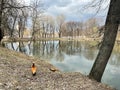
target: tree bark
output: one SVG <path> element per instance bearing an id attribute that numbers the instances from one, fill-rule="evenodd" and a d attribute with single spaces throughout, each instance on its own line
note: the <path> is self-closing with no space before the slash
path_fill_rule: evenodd
<path id="1" fill-rule="evenodd" d="M 2 26 L 2 16 L 3 10 L 4 0 L 1 0 L 0 5 L 1 3 L 0 10 L 0 43 L 4 35 L 3 33 Z"/>
<path id="2" fill-rule="evenodd" d="M 105 29 L 103 41 L 98 54 L 94 64 L 89 75 L 90 78 L 94 79 L 99 82 L 100 82 L 106 66 L 112 52 L 114 46 L 117 33 L 119 24 L 120 22 L 120 7 L 119 9 L 120 4 L 120 0 L 111 0 L 110 3 L 110 5 L 106 21 L 105 25 Z"/>

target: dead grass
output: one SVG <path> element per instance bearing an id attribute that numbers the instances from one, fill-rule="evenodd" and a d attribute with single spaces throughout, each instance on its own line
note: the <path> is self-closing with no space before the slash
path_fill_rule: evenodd
<path id="1" fill-rule="evenodd" d="M 66 73 L 61 72 L 57 70 L 56 72 L 53 72 L 49 69 L 51 68 L 55 68 L 54 66 L 43 60 L 38 59 L 33 57 L 28 56 L 24 54 L 20 53 L 0 47 L 0 89 L 3 90 L 115 90 L 108 86 L 97 82 L 89 79 L 89 78 L 85 76 L 80 73 L 76 72 Z M 33 77 L 31 73 L 31 66 L 33 61 L 34 61 L 37 67 L 37 72 L 36 76 Z"/>

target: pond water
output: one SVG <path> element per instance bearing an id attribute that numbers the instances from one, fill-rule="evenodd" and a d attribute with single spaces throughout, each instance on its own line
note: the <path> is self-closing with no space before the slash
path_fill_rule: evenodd
<path id="1" fill-rule="evenodd" d="M 88 75 L 91 69 L 95 59 L 99 50 L 97 47 L 91 47 L 89 44 L 89 42 L 69 41 L 36 41 L 34 42 L 22 42 L 10 43 L 6 43 L 5 46 L 10 49 L 25 53 L 26 54 L 31 56 L 35 56 L 40 58 L 41 59 L 49 61 L 52 64 L 61 70 L 61 71 L 66 72 L 80 72 L 84 74 L 84 75 Z M 111 56 L 104 73 L 102 80 L 102 82 L 107 84 L 113 87 L 117 88 L 117 90 L 120 90 L 120 56 L 119 52 L 120 50 L 114 50 Z"/>

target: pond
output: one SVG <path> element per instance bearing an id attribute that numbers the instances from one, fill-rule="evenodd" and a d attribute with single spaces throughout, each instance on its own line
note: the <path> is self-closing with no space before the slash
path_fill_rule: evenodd
<path id="1" fill-rule="evenodd" d="M 97 47 L 90 47 L 92 46 L 88 43 L 90 42 L 69 41 L 38 41 L 32 42 L 28 41 L 30 42 L 22 42 L 6 43 L 5 46 L 10 49 L 20 52 L 22 52 L 28 55 L 37 57 L 41 59 L 49 61 L 52 64 L 61 70 L 61 71 L 66 72 L 80 72 L 85 75 L 88 75 L 91 69 L 95 59 L 99 50 Z M 119 51 L 120 53 L 120 49 L 115 49 L 112 54 L 105 70 L 104 74 L 102 78 L 102 82 L 107 84 L 113 87 L 117 88 L 117 90 L 120 90 L 120 56 Z"/>

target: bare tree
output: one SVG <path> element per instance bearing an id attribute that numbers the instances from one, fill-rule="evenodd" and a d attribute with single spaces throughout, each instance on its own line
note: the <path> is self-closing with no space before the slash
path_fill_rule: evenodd
<path id="1" fill-rule="evenodd" d="M 82 36 L 84 34 L 83 31 L 83 22 L 78 22 L 77 25 L 77 31 L 76 29 L 77 36 Z"/>
<path id="2" fill-rule="evenodd" d="M 88 27 L 87 28 L 87 32 L 88 32 L 90 36 L 94 34 L 97 30 L 97 29 L 95 31 L 95 27 L 96 28 L 98 27 L 98 23 L 96 18 L 91 18 L 87 20 L 86 23 Z"/>
<path id="3" fill-rule="evenodd" d="M 114 46 L 117 33 L 119 24 L 120 22 L 120 10 L 119 8 L 120 4 L 120 0 L 111 0 L 110 3 L 109 10 L 107 16 L 106 22 L 105 25 L 105 29 L 103 41 L 98 54 L 94 64 L 89 75 L 89 77 L 94 79 L 98 81 L 99 82 L 100 82 L 106 66 L 112 52 Z"/>
<path id="4" fill-rule="evenodd" d="M 4 6 L 3 8 L 4 4 L 4 0 L 1 0 L 0 3 L 0 42 L 3 37 L 3 33 L 2 24 L 2 18 L 3 10 Z"/>
<path id="5" fill-rule="evenodd" d="M 41 30 L 40 29 L 40 28 L 37 27 L 41 25 L 40 24 L 39 22 L 41 21 L 39 21 L 41 17 L 41 15 L 43 12 L 43 7 L 42 9 L 43 5 L 41 1 L 41 0 L 31 0 L 31 4 L 32 10 L 31 11 L 32 25 L 32 39 L 35 39 L 35 33 Z"/>
<path id="6" fill-rule="evenodd" d="M 23 38 L 23 36 L 25 28 L 27 21 L 28 14 L 27 13 L 26 14 L 27 10 L 23 9 L 21 13 L 18 14 L 18 32 L 19 38 Z"/>
<path id="7" fill-rule="evenodd" d="M 57 30 L 59 34 L 59 39 L 62 35 L 61 36 L 62 32 L 61 34 L 62 31 L 61 29 L 63 22 L 64 24 L 65 18 L 65 17 L 62 13 L 61 15 L 58 15 L 56 19 L 57 19 Z"/>
<path id="8" fill-rule="evenodd" d="M 12 36 L 14 29 L 14 28 L 16 21 L 19 10 L 24 9 L 22 8 L 26 8 L 29 6 L 26 6 L 16 0 L 0 0 L 0 42 L 2 38 L 3 38 L 5 29 L 7 28 L 11 33 L 9 34 Z"/>

